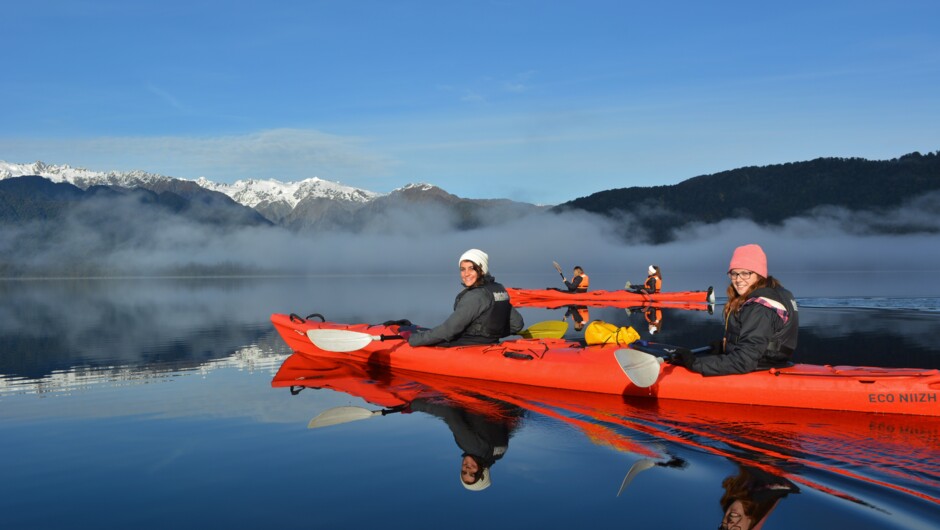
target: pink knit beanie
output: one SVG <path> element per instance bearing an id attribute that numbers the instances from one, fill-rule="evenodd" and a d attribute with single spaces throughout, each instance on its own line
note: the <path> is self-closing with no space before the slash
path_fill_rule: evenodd
<path id="1" fill-rule="evenodd" d="M 765 278 L 768 276 L 766 255 L 760 246 L 755 244 L 748 244 L 736 248 L 731 259 L 729 267 L 729 271 L 733 269 L 742 269 L 754 272 Z"/>

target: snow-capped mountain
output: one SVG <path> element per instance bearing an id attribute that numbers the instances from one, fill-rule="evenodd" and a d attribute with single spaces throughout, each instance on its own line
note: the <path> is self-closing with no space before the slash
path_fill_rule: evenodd
<path id="1" fill-rule="evenodd" d="M 204 188 L 224 193 L 240 203 L 254 208 L 264 204 L 270 204 L 283 201 L 293 208 L 304 199 L 311 197 L 323 198 L 361 203 L 369 202 L 381 194 L 347 186 L 315 177 L 296 182 L 283 182 L 275 179 L 259 180 L 254 179 L 240 180 L 232 184 L 216 183 L 201 177 L 194 181 Z"/>
<path id="2" fill-rule="evenodd" d="M 467 199 L 455 196 L 436 186 L 425 183 L 411 183 L 386 194 L 373 192 L 317 178 L 311 178 L 296 182 L 285 182 L 273 179 L 256 179 L 240 180 L 232 184 L 216 183 L 204 178 L 193 180 L 175 178 L 142 171 L 120 172 L 98 172 L 66 165 L 47 165 L 41 162 L 30 164 L 16 164 L 0 161 L 0 179 L 36 175 L 58 184 L 70 184 L 86 191 L 93 186 L 113 186 L 132 189 L 141 188 L 161 196 L 167 193 L 177 195 L 189 204 L 225 206 L 225 202 L 248 209 L 266 221 L 297 232 L 319 232 L 341 230 L 357 233 L 363 231 L 378 233 L 393 232 L 407 226 L 433 226 L 443 229 L 461 230 L 502 223 L 545 208 L 502 199 Z"/>
<path id="3" fill-rule="evenodd" d="M 222 193 L 239 203 L 252 208 L 284 202 L 291 210 L 301 201 L 310 197 L 364 203 L 373 200 L 381 194 L 317 178 L 311 178 L 296 182 L 284 182 L 274 179 L 260 180 L 256 179 L 240 180 L 232 184 L 217 183 L 201 177 L 194 180 L 180 179 L 142 171 L 118 172 L 99 172 L 67 165 L 48 165 L 38 161 L 31 164 L 17 164 L 0 161 L 0 179 L 29 175 L 40 175 L 54 182 L 66 182 L 83 189 L 96 185 L 109 185 L 125 187 L 164 188 L 170 183 L 183 181 L 194 183 L 205 189 Z"/>
<path id="4" fill-rule="evenodd" d="M 47 165 L 40 161 L 29 164 L 17 164 L 0 161 L 0 180 L 15 177 L 29 175 L 38 175 L 58 183 L 66 182 L 74 185 L 82 189 L 95 185 L 111 185 L 131 188 L 137 186 L 149 188 L 155 184 L 165 183 L 176 179 L 160 175 L 137 170 L 128 172 L 97 172 L 82 168 L 75 168 L 68 165 Z"/>

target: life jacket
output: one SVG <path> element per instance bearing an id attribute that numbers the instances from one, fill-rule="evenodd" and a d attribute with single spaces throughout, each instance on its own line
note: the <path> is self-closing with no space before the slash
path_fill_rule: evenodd
<path id="1" fill-rule="evenodd" d="M 565 316 L 570 316 L 575 323 L 581 322 L 586 324 L 590 319 L 589 314 L 589 310 L 587 306 L 569 306 Z"/>
<path id="2" fill-rule="evenodd" d="M 581 281 L 577 288 L 574 292 L 587 292 L 589 287 L 589 278 L 587 274 L 580 274 Z"/>
<path id="3" fill-rule="evenodd" d="M 798 332 L 798 307 L 794 297 L 789 291 L 781 287 L 776 289 L 767 287 L 759 289 L 753 292 L 751 297 L 744 302 L 742 306 L 753 303 L 762 305 L 774 311 L 777 316 L 782 320 L 783 325 L 771 338 L 761 360 L 762 365 L 772 365 L 789 362 L 797 346 Z"/>
<path id="4" fill-rule="evenodd" d="M 658 325 L 662 318 L 662 310 L 659 308 L 649 307 L 645 313 L 645 318 L 649 324 Z"/>
<path id="5" fill-rule="evenodd" d="M 484 290 L 493 301 L 492 305 L 466 328 L 465 332 L 453 343 L 468 344 L 489 344 L 497 342 L 499 339 L 510 335 L 510 316 L 512 309 L 509 295 L 503 285 L 494 281 L 485 283 L 481 286 L 475 288 Z"/>
<path id="6" fill-rule="evenodd" d="M 651 294 L 655 293 L 659 293 L 661 288 L 662 282 L 661 278 L 655 275 L 649 275 L 644 285 L 645 289 Z"/>

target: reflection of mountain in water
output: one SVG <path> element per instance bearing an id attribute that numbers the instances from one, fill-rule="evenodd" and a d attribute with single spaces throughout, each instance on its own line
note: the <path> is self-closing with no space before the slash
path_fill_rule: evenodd
<path id="1" fill-rule="evenodd" d="M 97 385 L 125 385 L 129 383 L 151 383 L 164 380 L 171 381 L 181 374 L 188 372 L 205 375 L 215 370 L 229 368 L 250 372 L 262 370 L 274 370 L 287 356 L 268 347 L 258 345 L 240 349 L 223 358 L 217 358 L 201 363 L 165 363 L 146 366 L 77 366 L 64 370 L 56 370 L 37 378 L 21 377 L 5 377 L 0 374 L 0 395 L 9 394 L 41 394 L 62 393 Z M 279 338 L 273 333 L 264 342 Z"/>

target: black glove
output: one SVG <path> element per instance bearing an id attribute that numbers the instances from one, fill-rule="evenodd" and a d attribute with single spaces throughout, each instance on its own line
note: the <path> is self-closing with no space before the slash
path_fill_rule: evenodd
<path id="1" fill-rule="evenodd" d="M 687 367 L 691 365 L 694 359 L 694 354 L 687 348 L 681 347 L 677 347 L 676 350 L 668 361 L 670 364 Z"/>
<path id="2" fill-rule="evenodd" d="M 710 343 L 711 348 L 708 352 L 708 354 L 723 354 L 723 339 L 719 339 Z"/>
<path id="3" fill-rule="evenodd" d="M 399 320 L 392 320 L 386 321 L 381 325 L 386 326 L 394 325 L 405 326 L 409 326 L 413 325 L 411 321 L 407 319 L 401 319 Z"/>
<path id="4" fill-rule="evenodd" d="M 664 467 L 682 469 L 686 468 L 688 465 L 686 461 L 678 457 L 672 456 L 670 460 L 666 462 L 662 462 L 656 463 L 657 466 Z"/>

